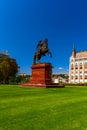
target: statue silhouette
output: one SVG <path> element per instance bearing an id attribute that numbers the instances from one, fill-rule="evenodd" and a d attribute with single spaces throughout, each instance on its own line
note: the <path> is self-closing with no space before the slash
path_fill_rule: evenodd
<path id="1" fill-rule="evenodd" d="M 37 61 L 39 63 L 42 56 L 46 56 L 45 55 L 47 52 L 50 56 L 51 58 L 52 56 L 52 54 L 48 47 L 48 39 L 45 39 L 43 44 L 41 40 L 38 42 L 37 48 L 36 46 L 37 51 L 35 52 L 33 60 L 33 64 L 36 64 Z"/>

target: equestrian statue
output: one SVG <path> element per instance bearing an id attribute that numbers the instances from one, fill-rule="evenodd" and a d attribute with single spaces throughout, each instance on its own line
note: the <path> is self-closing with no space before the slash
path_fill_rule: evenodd
<path id="1" fill-rule="evenodd" d="M 48 47 L 48 39 L 45 39 L 43 43 L 42 42 L 41 40 L 39 41 L 36 48 L 36 52 L 35 52 L 33 60 L 33 64 L 36 64 L 36 62 L 40 63 L 40 60 L 43 55 L 44 57 L 46 53 L 50 55 L 51 58 L 52 56 L 52 54 Z"/>

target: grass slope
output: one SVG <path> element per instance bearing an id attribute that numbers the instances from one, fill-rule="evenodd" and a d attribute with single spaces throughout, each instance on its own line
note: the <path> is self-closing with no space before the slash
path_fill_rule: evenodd
<path id="1" fill-rule="evenodd" d="M 35 88 L 37 89 L 31 88 L 19 88 L 18 86 L 4 85 L 0 85 L 0 130 L 87 130 L 87 87 L 68 87 L 60 89 L 41 89 Z"/>

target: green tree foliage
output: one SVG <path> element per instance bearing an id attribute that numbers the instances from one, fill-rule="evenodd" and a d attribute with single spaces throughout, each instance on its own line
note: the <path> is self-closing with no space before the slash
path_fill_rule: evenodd
<path id="1" fill-rule="evenodd" d="M 9 61 L 3 60 L 0 64 L 0 69 L 3 79 L 3 83 L 6 83 L 6 80 L 9 75 L 10 70 L 10 66 L 8 62 Z"/>
<path id="2" fill-rule="evenodd" d="M 27 82 L 29 82 L 30 78 L 30 75 L 18 75 L 16 78 L 16 82 L 17 84 L 21 84 Z"/>
<path id="3" fill-rule="evenodd" d="M 63 78 L 68 79 L 69 76 L 65 74 L 59 74 L 59 76 Z"/>
<path id="4" fill-rule="evenodd" d="M 12 79 L 14 82 L 16 75 L 16 74 L 18 71 L 18 66 L 15 59 L 8 58 L 4 57 L 6 58 L 1 57 L 0 60 L 0 82 L 3 83 L 9 83 L 9 79 L 10 81 Z"/>

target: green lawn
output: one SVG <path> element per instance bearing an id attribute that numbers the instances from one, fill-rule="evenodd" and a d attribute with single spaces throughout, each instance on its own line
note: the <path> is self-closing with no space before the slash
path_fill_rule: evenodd
<path id="1" fill-rule="evenodd" d="M 68 87 L 56 89 L 52 89 L 30 88 L 19 88 L 18 86 L 4 85 L 0 85 L 0 130 L 87 130 L 87 87 Z"/>

